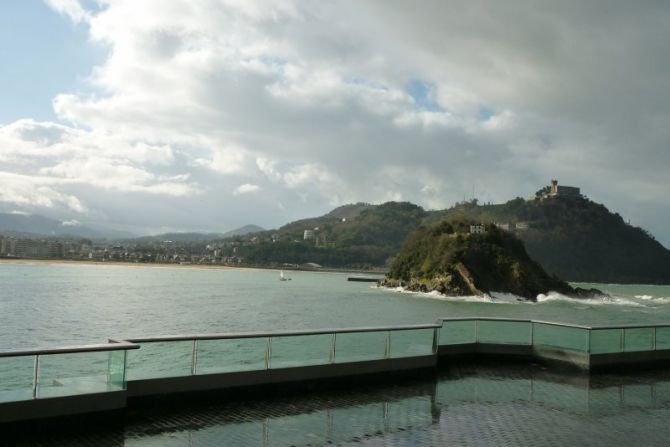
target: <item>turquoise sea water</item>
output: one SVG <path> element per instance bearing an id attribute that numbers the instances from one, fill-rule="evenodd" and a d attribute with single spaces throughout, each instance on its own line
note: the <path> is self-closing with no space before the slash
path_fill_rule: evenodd
<path id="1" fill-rule="evenodd" d="M 497 295 L 487 300 L 471 297 L 447 298 L 432 294 L 413 294 L 378 288 L 369 283 L 346 282 L 347 273 L 286 272 L 292 281 L 280 282 L 277 271 L 102 265 L 20 264 L 0 263 L 0 350 L 104 342 L 110 337 L 126 338 L 198 333 L 326 328 L 419 323 L 430 323 L 440 317 L 471 316 L 528 318 L 589 324 L 670 322 L 670 286 L 622 285 L 590 285 L 607 292 L 611 296 L 577 301 L 557 295 L 542 296 L 539 303 L 518 302 L 514 296 Z"/>

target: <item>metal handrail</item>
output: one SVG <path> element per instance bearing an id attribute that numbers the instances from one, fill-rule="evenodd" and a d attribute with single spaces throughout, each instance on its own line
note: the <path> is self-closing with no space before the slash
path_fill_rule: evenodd
<path id="1" fill-rule="evenodd" d="M 589 329 L 597 330 L 616 329 L 624 329 L 647 328 L 651 328 L 670 327 L 670 323 L 646 324 L 639 324 L 614 325 L 601 325 L 593 326 Z"/>
<path id="2" fill-rule="evenodd" d="M 47 355 L 76 353 L 97 352 L 103 352 L 125 350 L 139 349 L 140 346 L 131 342 L 125 341 L 113 341 L 107 344 L 96 344 L 75 346 L 43 349 L 16 350 L 0 352 L 0 358 L 12 357 L 33 356 L 38 355 L 40 356 Z"/>
<path id="3" fill-rule="evenodd" d="M 509 322 L 531 323 L 548 325 L 566 327 L 581 329 L 594 329 L 594 327 L 572 323 L 556 322 L 540 320 L 507 318 L 489 317 L 456 317 L 452 318 L 440 318 L 440 320 L 444 322 L 455 321 L 486 321 Z"/>
<path id="4" fill-rule="evenodd" d="M 163 336 L 124 339 L 131 343 L 145 343 L 164 342 L 206 340 L 232 339 L 252 338 L 285 337 L 312 335 L 340 334 L 347 333 L 385 332 L 391 332 L 424 329 L 438 329 L 442 327 L 441 323 L 408 325 L 384 327 L 363 327 L 308 330 L 260 332 L 223 333 Z"/>

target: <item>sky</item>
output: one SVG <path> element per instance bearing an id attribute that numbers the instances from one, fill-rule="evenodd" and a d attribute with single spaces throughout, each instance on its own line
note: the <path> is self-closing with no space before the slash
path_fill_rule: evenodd
<path id="1" fill-rule="evenodd" d="M 174 231 L 225 231 L 250 223 L 272 228 L 296 219 L 323 214 L 339 205 L 355 202 L 413 201 L 427 209 L 440 209 L 474 196 L 481 201 L 499 203 L 518 196 L 528 197 L 555 178 L 562 184 L 581 187 L 584 194 L 651 232 L 663 245 L 670 246 L 670 44 L 670 2 L 648 0 L 480 1 L 310 0 L 28 0 L 0 5 L 0 211 L 36 213 L 67 221 L 131 231 L 140 234 Z"/>

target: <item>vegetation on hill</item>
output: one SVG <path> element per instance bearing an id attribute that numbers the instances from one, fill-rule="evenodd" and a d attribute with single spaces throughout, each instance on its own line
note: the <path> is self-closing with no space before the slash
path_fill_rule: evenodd
<path id="1" fill-rule="evenodd" d="M 299 264 L 310 262 L 333 267 L 354 267 L 359 268 L 385 265 L 399 250 L 407 235 L 416 229 L 428 214 L 420 207 L 407 202 L 389 202 L 380 205 L 358 204 L 338 208 L 324 216 L 292 222 L 277 230 L 255 235 L 256 239 L 244 244 L 241 240 L 238 246 L 226 249 L 226 253 L 232 253 L 232 249 L 249 263 L 256 264 L 280 264 L 284 263 Z M 304 240 L 304 230 L 314 231 L 314 238 Z"/>
<path id="2" fill-rule="evenodd" d="M 530 300 L 535 300 L 538 294 L 554 291 L 578 296 L 587 292 L 574 289 L 563 281 L 546 273 L 539 264 L 533 261 L 527 254 L 522 242 L 513 235 L 492 225 L 487 226 L 485 234 L 469 234 L 469 222 L 461 221 L 439 223 L 428 227 L 422 227 L 411 235 L 394 261 L 386 278 L 381 284 L 390 287 L 400 286 L 416 291 L 437 291 L 446 295 L 480 295 L 494 291 L 512 293 Z"/>
<path id="3" fill-rule="evenodd" d="M 379 205 L 360 203 L 339 207 L 323 216 L 295 221 L 275 230 L 255 232 L 243 235 L 212 237 L 207 241 L 193 242 L 199 251 L 209 247 L 224 262 L 270 265 L 316 263 L 327 267 L 356 268 L 383 267 L 389 265 L 409 235 L 421 225 L 427 226 L 444 221 L 449 222 L 465 221 L 490 224 L 519 224 L 517 228 L 511 225 L 510 230 L 523 242 L 530 257 L 539 263 L 548 273 L 570 281 L 638 283 L 670 283 L 670 252 L 644 230 L 626 224 L 618 214 L 609 212 L 606 207 L 582 197 L 560 197 L 526 200 L 519 198 L 497 205 L 480 205 L 475 201 L 462 203 L 445 210 L 428 212 L 416 205 L 406 202 L 390 202 Z M 544 188 L 537 193 L 539 197 L 548 190 Z M 312 233 L 305 239 L 305 230 Z"/>
<path id="4" fill-rule="evenodd" d="M 670 252 L 644 230 L 627 224 L 619 214 L 610 212 L 605 206 L 584 198 L 556 198 L 529 201 L 519 198 L 497 205 L 478 205 L 474 203 L 462 204 L 447 210 L 432 213 L 428 221 L 452 221 L 465 219 L 485 223 L 525 223 L 529 228 L 516 231 L 517 236 L 523 241 L 530 256 L 543 266 L 546 271 L 570 281 L 636 283 L 670 283 Z"/>

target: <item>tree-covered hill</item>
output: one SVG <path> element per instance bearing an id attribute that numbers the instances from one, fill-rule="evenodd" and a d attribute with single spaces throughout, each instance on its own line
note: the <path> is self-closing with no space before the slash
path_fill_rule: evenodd
<path id="1" fill-rule="evenodd" d="M 298 264 L 310 262 L 332 267 L 365 267 L 384 266 L 399 250 L 406 237 L 419 226 L 427 214 L 421 207 L 407 202 L 388 202 L 380 205 L 358 204 L 338 208 L 323 216 L 292 222 L 276 230 L 257 234 L 252 239 L 242 240 L 233 247 L 236 253 L 249 263 L 256 264 Z M 313 236 L 307 239 L 303 238 L 305 230 L 311 231 Z"/>
<path id="2" fill-rule="evenodd" d="M 528 254 L 549 273 L 570 281 L 636 283 L 670 283 L 670 252 L 644 230 L 627 224 L 618 214 L 610 212 L 606 207 L 583 197 L 548 197 L 543 199 L 529 200 L 518 198 L 502 204 L 480 206 L 476 201 L 459 204 L 446 210 L 426 212 L 419 206 L 406 202 L 390 202 L 379 205 L 361 203 L 342 206 L 322 216 L 293 222 L 278 229 L 225 240 L 221 247 L 225 256 L 238 255 L 246 262 L 256 264 L 298 264 L 312 262 L 331 267 L 382 267 L 389 264 L 409 235 L 421 225 L 429 225 L 441 222 L 469 221 L 488 224 L 497 223 L 507 226 L 525 244 Z M 313 231 L 312 238 L 304 239 L 305 230 Z"/>
<path id="3" fill-rule="evenodd" d="M 635 283 L 670 283 L 670 252 L 644 230 L 627 224 L 619 214 L 610 212 L 605 206 L 584 198 L 554 198 L 527 200 L 518 198 L 499 205 L 461 204 L 450 209 L 434 213 L 429 217 L 431 221 L 466 219 L 483 223 L 526 224 L 528 228 L 516 229 L 516 234 L 523 241 L 530 256 L 544 267 L 546 271 L 569 281 Z"/>
<path id="4" fill-rule="evenodd" d="M 469 222 L 462 221 L 443 222 L 427 227 L 421 227 L 410 236 L 395 259 L 383 284 L 391 287 L 402 286 L 415 291 L 436 291 L 448 295 L 480 295 L 494 291 L 512 293 L 530 300 L 535 300 L 538 294 L 556 291 L 567 294 L 577 294 L 585 292 L 575 290 L 566 283 L 547 274 L 538 263 L 530 259 L 521 241 L 511 233 L 499 229 L 493 225 L 487 225 L 485 234 L 470 234 Z"/>

